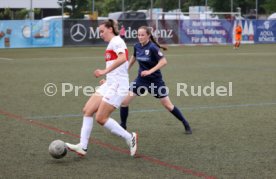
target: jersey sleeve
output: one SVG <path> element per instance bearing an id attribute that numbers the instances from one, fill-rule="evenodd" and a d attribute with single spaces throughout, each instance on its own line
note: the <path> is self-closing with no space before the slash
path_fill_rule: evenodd
<path id="1" fill-rule="evenodd" d="M 124 42 L 120 40 L 119 40 L 115 42 L 114 42 L 113 46 L 113 50 L 117 55 L 121 53 L 124 53 L 122 54 L 126 53 L 125 50 L 126 50 Z"/>
<path id="2" fill-rule="evenodd" d="M 133 51 L 133 55 L 136 59 L 136 45 L 134 45 Z"/>
<path id="3" fill-rule="evenodd" d="M 164 57 L 163 53 L 161 52 L 160 48 L 159 48 L 156 46 L 151 46 L 150 51 L 151 49 L 152 54 L 157 61 L 161 60 L 160 59 Z"/>

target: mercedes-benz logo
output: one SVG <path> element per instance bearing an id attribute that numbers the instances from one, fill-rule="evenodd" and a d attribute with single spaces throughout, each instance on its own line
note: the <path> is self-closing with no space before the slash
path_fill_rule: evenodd
<path id="1" fill-rule="evenodd" d="M 74 40 L 76 42 L 80 42 L 84 40 L 86 36 L 87 32 L 85 26 L 81 24 L 76 24 L 72 26 L 70 32 L 70 33 L 72 40 Z"/>

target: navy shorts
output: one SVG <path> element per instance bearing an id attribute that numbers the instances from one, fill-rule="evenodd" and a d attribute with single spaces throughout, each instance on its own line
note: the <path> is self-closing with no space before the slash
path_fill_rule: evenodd
<path id="1" fill-rule="evenodd" d="M 168 96 L 169 90 L 166 86 L 164 81 L 162 80 L 156 82 L 151 81 L 147 81 L 137 78 L 132 82 L 130 84 L 130 89 L 128 89 L 137 95 L 140 96 L 144 94 L 147 91 L 153 96 L 156 98 L 163 98 L 167 96 Z"/>

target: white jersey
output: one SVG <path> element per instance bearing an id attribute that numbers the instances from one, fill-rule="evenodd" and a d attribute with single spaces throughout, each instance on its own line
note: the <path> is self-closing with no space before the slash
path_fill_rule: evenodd
<path id="1" fill-rule="evenodd" d="M 129 87 L 128 66 L 128 61 L 126 61 L 118 67 L 112 71 L 107 74 L 106 75 L 106 82 L 100 86 L 97 90 L 97 94 L 98 93 L 103 96 L 103 101 L 104 101 L 117 108 L 119 108 L 122 102 L 127 95 L 128 93 Z M 122 53 L 125 54 L 127 59 L 128 59 L 128 51 L 125 42 L 118 36 L 114 36 L 109 43 L 105 52 L 106 68 L 113 64 L 118 57 L 118 54 Z"/>
<path id="2" fill-rule="evenodd" d="M 126 59 L 128 59 L 128 52 L 127 47 L 124 41 L 118 36 L 114 36 L 109 43 L 105 52 L 106 68 L 113 64 L 116 59 L 118 58 L 118 54 L 121 53 L 125 54 L 126 55 Z M 107 74 L 106 77 L 107 83 L 111 83 L 118 82 L 121 80 L 129 80 L 128 77 L 128 61 L 125 62 L 118 67 L 112 71 Z"/>

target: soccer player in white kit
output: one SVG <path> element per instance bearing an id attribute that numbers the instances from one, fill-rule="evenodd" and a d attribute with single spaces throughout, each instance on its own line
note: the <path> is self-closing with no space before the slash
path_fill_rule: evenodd
<path id="1" fill-rule="evenodd" d="M 137 143 L 138 137 L 135 132 L 130 133 L 120 126 L 114 119 L 110 118 L 111 113 L 117 108 L 119 108 L 122 102 L 128 93 L 129 86 L 128 65 L 128 51 L 125 43 L 120 37 L 118 31 L 118 25 L 117 21 L 109 19 L 109 20 L 103 22 L 99 25 L 99 29 L 100 37 L 105 41 L 109 43 L 105 52 L 106 69 L 96 69 L 94 72 L 94 76 L 97 78 L 106 75 L 106 79 L 104 83 L 101 79 L 101 85 L 98 89 L 89 99 L 86 103 L 83 109 L 83 122 L 81 130 L 80 139 L 80 143 L 75 145 L 74 144 L 66 143 L 68 149 L 76 153 L 81 156 L 86 155 L 90 136 L 92 131 L 93 125 L 93 117 L 95 113 L 95 118 L 98 123 L 107 129 L 112 133 L 125 139 L 130 149 L 130 155 L 135 156 L 137 149 Z"/>

